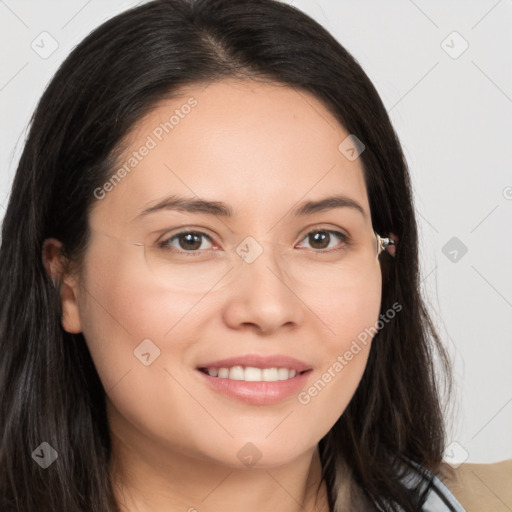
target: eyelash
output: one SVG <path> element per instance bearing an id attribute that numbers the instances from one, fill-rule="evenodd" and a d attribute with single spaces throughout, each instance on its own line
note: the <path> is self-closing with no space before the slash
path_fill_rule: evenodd
<path id="1" fill-rule="evenodd" d="M 173 241 L 181 236 L 191 234 L 197 235 L 206 239 L 213 243 L 212 238 L 208 235 L 199 231 L 194 231 L 184 231 L 176 234 L 166 239 L 159 243 L 160 248 L 188 256 L 195 257 L 202 255 L 206 252 L 216 251 L 216 249 L 186 251 L 172 247 L 169 244 Z M 317 229 L 307 232 L 302 241 L 311 235 L 317 233 L 327 233 L 330 235 L 334 235 L 342 240 L 342 246 L 337 248 L 328 250 L 320 249 L 309 249 L 309 251 L 319 255 L 324 254 L 330 254 L 347 248 L 350 243 L 350 238 L 345 234 L 337 230 L 325 229 Z"/>

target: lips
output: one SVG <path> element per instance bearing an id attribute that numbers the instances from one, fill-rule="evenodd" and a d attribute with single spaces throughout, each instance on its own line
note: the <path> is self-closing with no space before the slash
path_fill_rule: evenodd
<path id="1" fill-rule="evenodd" d="M 278 403 L 288 399 L 299 392 L 309 380 L 312 373 L 312 366 L 298 359 L 280 354 L 265 356 L 254 354 L 249 354 L 230 358 L 205 362 L 198 365 L 195 372 L 199 380 L 204 383 L 215 392 L 236 400 L 253 405 L 269 405 Z M 264 374 L 270 369 L 277 369 L 281 371 L 285 370 L 287 374 L 285 379 L 269 381 L 256 379 L 258 381 L 239 380 L 242 368 L 249 369 L 250 375 L 254 374 L 256 369 L 261 369 Z M 220 372 L 226 373 L 227 368 L 237 374 L 231 378 L 231 371 L 228 378 L 226 375 L 220 376 Z M 217 369 L 219 369 L 219 375 L 215 376 Z M 245 378 L 248 370 L 244 370 Z"/>

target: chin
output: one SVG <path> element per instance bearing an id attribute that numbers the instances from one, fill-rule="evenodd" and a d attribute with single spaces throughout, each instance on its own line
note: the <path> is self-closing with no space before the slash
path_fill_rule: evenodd
<path id="1" fill-rule="evenodd" d="M 230 440 L 227 447 L 219 446 L 222 452 L 210 455 L 216 462 L 235 469 L 272 469 L 287 465 L 294 462 L 297 458 L 303 455 L 312 448 L 305 443 L 301 447 L 297 443 L 283 444 L 281 440 L 272 441 L 269 439 L 251 440 L 246 437 L 242 440 Z"/>

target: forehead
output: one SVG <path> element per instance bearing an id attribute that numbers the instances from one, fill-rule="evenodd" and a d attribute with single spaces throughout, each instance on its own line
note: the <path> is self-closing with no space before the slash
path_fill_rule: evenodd
<path id="1" fill-rule="evenodd" d="M 209 85 L 195 85 L 182 89 L 179 95 L 158 102 L 148 115 L 141 119 L 131 131 L 127 140 L 128 146 L 118 162 L 121 178 L 112 183 L 103 199 L 96 204 L 92 214 L 93 220 L 126 223 L 143 210 L 172 194 L 221 201 L 230 205 L 235 215 L 258 214 L 263 221 L 266 216 L 268 222 L 303 200 L 323 198 L 336 193 L 345 195 L 357 201 L 370 215 L 361 159 L 349 160 L 337 147 L 350 135 L 319 100 L 310 94 L 281 85 L 248 81 L 223 80 Z"/>

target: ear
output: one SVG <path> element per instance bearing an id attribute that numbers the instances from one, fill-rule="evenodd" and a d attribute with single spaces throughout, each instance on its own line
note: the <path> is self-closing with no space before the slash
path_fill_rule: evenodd
<path id="1" fill-rule="evenodd" d="M 58 240 L 54 238 L 48 238 L 43 243 L 42 257 L 44 266 L 48 274 L 56 285 L 60 280 L 60 293 L 62 309 L 62 326 L 68 333 L 80 333 L 82 330 L 77 301 L 78 285 L 74 277 L 64 273 L 64 259 L 61 253 L 62 243 Z"/>
<path id="2" fill-rule="evenodd" d="M 389 238 L 391 238 L 395 243 L 395 245 L 389 245 L 386 249 L 389 253 L 391 256 L 395 256 L 396 249 L 396 245 L 398 245 L 398 236 L 393 233 L 389 233 Z"/>

